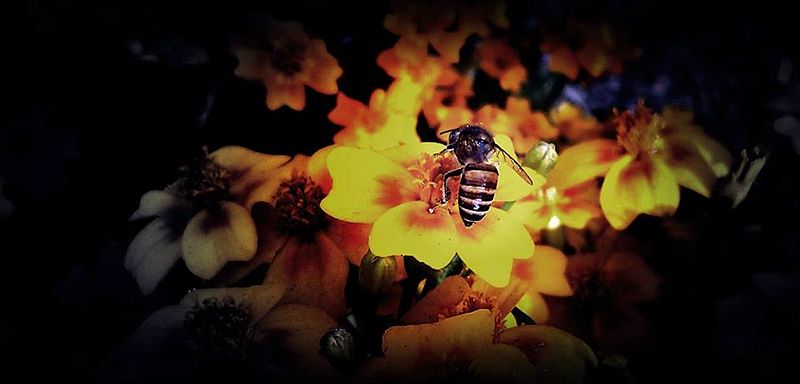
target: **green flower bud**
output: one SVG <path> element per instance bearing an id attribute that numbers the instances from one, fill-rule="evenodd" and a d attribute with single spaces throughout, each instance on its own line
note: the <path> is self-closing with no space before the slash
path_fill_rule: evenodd
<path id="1" fill-rule="evenodd" d="M 361 288 L 372 294 L 379 295 L 387 292 L 394 281 L 397 268 L 397 264 L 394 257 L 380 257 L 375 255 L 369 251 L 364 257 L 361 262 L 359 273 L 359 281 Z"/>
<path id="2" fill-rule="evenodd" d="M 523 164 L 533 169 L 542 175 L 546 177 L 555 165 L 558 158 L 558 154 L 554 144 L 543 141 L 540 141 L 532 147 L 526 154 L 523 160 Z"/>
<path id="3" fill-rule="evenodd" d="M 320 352 L 327 357 L 331 364 L 338 368 L 347 370 L 350 367 L 352 367 L 356 360 L 354 341 L 352 334 L 346 328 L 334 328 L 323 335 L 320 341 Z"/>

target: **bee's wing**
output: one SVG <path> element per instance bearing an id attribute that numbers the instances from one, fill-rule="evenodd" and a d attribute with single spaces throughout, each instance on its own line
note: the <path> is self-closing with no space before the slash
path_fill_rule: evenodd
<path id="1" fill-rule="evenodd" d="M 495 150 L 496 157 L 498 157 L 509 166 L 522 178 L 530 185 L 533 185 L 533 182 L 531 178 L 526 172 L 518 161 L 501 147 L 495 143 L 496 152 Z"/>

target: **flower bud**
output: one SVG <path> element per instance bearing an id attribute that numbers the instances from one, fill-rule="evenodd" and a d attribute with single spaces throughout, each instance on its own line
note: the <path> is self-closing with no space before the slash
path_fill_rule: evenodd
<path id="1" fill-rule="evenodd" d="M 540 141 L 532 147 L 526 154 L 523 161 L 523 164 L 533 169 L 542 175 L 546 177 L 555 165 L 558 158 L 558 154 L 554 144 L 544 141 Z"/>
<path id="2" fill-rule="evenodd" d="M 359 284 L 364 290 L 372 294 L 379 295 L 387 292 L 394 281 L 397 269 L 397 263 L 394 257 L 380 257 L 375 255 L 369 251 L 362 259 L 359 272 Z"/>
<path id="3" fill-rule="evenodd" d="M 334 328 L 323 335 L 320 341 L 320 352 L 327 357 L 331 364 L 341 369 L 349 368 L 355 361 L 355 349 L 353 336 L 346 328 Z"/>

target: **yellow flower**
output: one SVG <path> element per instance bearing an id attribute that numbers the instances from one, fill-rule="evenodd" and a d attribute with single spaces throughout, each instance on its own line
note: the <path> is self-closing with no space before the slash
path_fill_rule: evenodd
<path id="1" fill-rule="evenodd" d="M 227 284 L 238 281 L 258 267 L 266 263 L 270 265 L 264 282 L 285 287 L 284 301 L 312 305 L 323 309 L 333 316 L 341 316 L 346 310 L 344 294 L 348 270 L 348 260 L 357 266 L 368 250 L 367 241 L 369 225 L 344 222 L 328 216 L 320 208 L 320 202 L 330 190 L 331 180 L 327 170 L 326 159 L 336 146 L 322 148 L 311 156 L 296 155 L 292 160 L 271 172 L 268 178 L 258 181 L 246 176 L 257 171 L 261 163 L 257 156 L 244 157 L 234 153 L 217 156 L 217 160 L 235 170 L 241 177 L 233 180 L 232 187 L 247 190 L 244 206 L 251 210 L 258 225 L 259 243 L 258 250 L 252 260 L 226 269 L 216 279 L 219 284 Z"/>
<path id="2" fill-rule="evenodd" d="M 336 59 L 327 52 L 324 41 L 317 39 L 309 39 L 298 22 L 290 21 L 288 22 L 272 22 L 269 27 L 267 42 L 268 46 L 266 51 L 238 46 L 235 52 L 239 60 L 239 64 L 235 71 L 236 75 L 247 79 L 260 80 L 267 89 L 266 104 L 271 111 L 286 105 L 295 110 L 303 110 L 305 106 L 305 85 L 323 94 L 332 95 L 338 93 L 337 79 L 343 74 Z"/>
<path id="3" fill-rule="evenodd" d="M 502 89 L 512 92 L 518 92 L 522 84 L 527 81 L 527 70 L 520 60 L 517 52 L 504 41 L 495 39 L 488 39 L 481 42 L 476 52 L 480 68 L 490 76 L 498 80 Z"/>
<path id="4" fill-rule="evenodd" d="M 411 255 L 435 269 L 443 268 L 457 253 L 469 268 L 493 285 L 503 286 L 508 283 L 513 259 L 531 257 L 534 244 L 524 227 L 504 211 L 491 207 L 486 216 L 472 227 L 466 228 L 458 214 L 454 198 L 442 205 L 443 175 L 446 171 L 457 168 L 457 161 L 450 157 L 432 157 L 445 148 L 441 143 L 426 143 L 404 145 L 380 152 L 353 148 L 337 148 L 328 156 L 328 165 L 334 186 L 321 205 L 322 209 L 333 217 L 350 222 L 373 224 L 369 239 L 370 250 L 377 256 Z M 527 184 L 507 165 L 501 164 L 495 201 L 515 200 L 525 194 Z M 510 149 L 512 145 L 509 137 L 499 136 L 495 139 L 500 146 Z M 458 196 L 457 181 L 451 178 L 448 187 L 454 196 Z"/>
<path id="5" fill-rule="evenodd" d="M 604 127 L 592 116 L 584 113 L 579 107 L 567 102 L 563 102 L 552 108 L 549 112 L 549 116 L 553 126 L 559 131 L 561 135 L 573 142 L 577 142 L 600 137 Z"/>
<path id="6" fill-rule="evenodd" d="M 393 82 L 387 92 L 379 88 L 372 93 L 368 106 L 346 96 L 342 92 L 338 94 L 336 107 L 327 115 L 333 123 L 344 127 L 334 137 L 334 142 L 338 144 L 362 148 L 381 150 L 402 144 L 420 142 L 416 129 L 417 123 L 417 117 L 421 108 L 421 97 L 422 87 L 406 75 Z"/>
<path id="7" fill-rule="evenodd" d="M 151 294 L 181 257 L 190 272 L 203 279 L 211 279 L 230 261 L 241 261 L 251 259 L 256 252 L 257 240 L 256 227 L 249 210 L 244 204 L 243 189 L 231 185 L 234 180 L 240 177 L 235 166 L 230 167 L 217 161 L 220 156 L 233 153 L 256 159 L 259 163 L 258 172 L 266 178 L 289 159 L 285 156 L 258 155 L 241 147 L 225 147 L 184 168 L 182 177 L 164 190 L 150 191 L 143 195 L 137 211 L 131 216 L 131 220 L 152 219 L 130 243 L 125 258 L 125 268 L 132 273 L 143 294 Z"/>
<path id="8" fill-rule="evenodd" d="M 603 175 L 605 179 L 600 192 L 600 204 L 605 216 L 615 229 L 624 229 L 640 214 L 664 216 L 673 214 L 679 204 L 679 186 L 683 186 L 709 198 L 714 181 L 728 172 L 732 158 L 725 148 L 702 132 L 700 128 L 692 124 L 692 114 L 667 107 L 662 114 L 655 114 L 640 103 L 633 113 L 627 111 L 617 116 L 617 140 L 597 139 L 583 142 L 567 149 L 560 155 L 549 181 L 553 185 L 563 190 Z"/>
<path id="9" fill-rule="evenodd" d="M 356 383 L 368 382 L 399 383 L 438 382 L 519 383 L 548 382 L 581 383 L 589 367 L 596 366 L 597 362 L 593 352 L 584 342 L 567 333 L 548 326 L 522 326 L 500 331 L 497 327 L 495 314 L 486 308 L 443 319 L 434 323 L 390 327 L 383 335 L 383 356 L 367 361 L 353 378 Z"/>
<path id="10" fill-rule="evenodd" d="M 558 136 L 558 131 L 550 125 L 545 114 L 531 111 L 529 100 L 523 98 L 509 97 L 506 102 L 505 109 L 501 109 L 494 105 L 488 104 L 476 112 L 475 120 L 489 127 L 494 134 L 505 134 L 511 137 L 514 143 L 516 153 L 522 154 L 527 152 L 539 141 L 543 139 L 551 139 Z"/>
<path id="11" fill-rule="evenodd" d="M 102 382 L 191 381 L 207 382 L 210 378 L 237 381 L 259 379 L 277 382 L 286 382 L 290 376 L 295 380 L 314 382 L 334 382 L 340 378 L 333 366 L 319 352 L 321 337 L 337 324 L 336 320 L 319 308 L 300 304 L 289 304 L 282 301 L 282 288 L 273 286 L 255 286 L 244 288 L 223 288 L 196 290 L 186 295 L 179 304 L 167 306 L 151 314 L 113 354 L 98 374 Z"/>

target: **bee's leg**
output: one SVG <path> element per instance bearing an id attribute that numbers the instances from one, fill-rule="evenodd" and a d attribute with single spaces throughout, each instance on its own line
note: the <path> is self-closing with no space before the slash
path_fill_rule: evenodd
<path id="1" fill-rule="evenodd" d="M 443 149 L 443 150 L 439 152 L 434 154 L 433 157 L 436 158 L 443 156 L 444 154 L 448 152 L 452 152 L 454 148 L 450 145 L 449 145 Z"/>
<path id="2" fill-rule="evenodd" d="M 454 169 L 447 172 L 443 175 L 442 200 L 441 204 L 446 204 L 450 199 L 451 195 L 450 190 L 448 187 L 448 181 L 451 177 L 460 176 L 465 168 L 460 166 L 460 168 Z"/>

